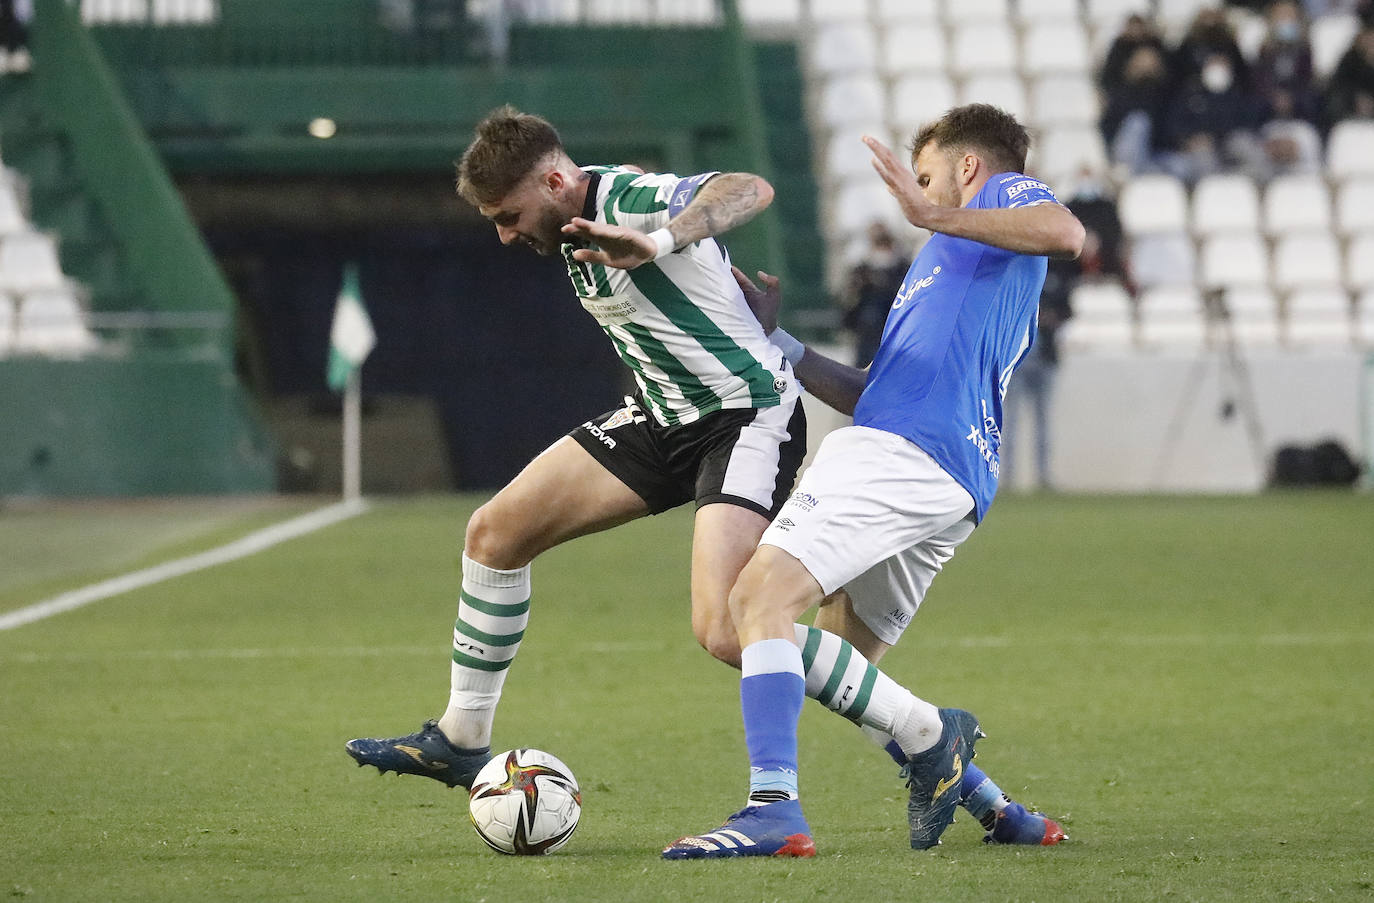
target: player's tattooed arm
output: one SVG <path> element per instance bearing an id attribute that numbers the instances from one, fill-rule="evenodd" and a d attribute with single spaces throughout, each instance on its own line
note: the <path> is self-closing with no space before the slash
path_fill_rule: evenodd
<path id="1" fill-rule="evenodd" d="M 770 205 L 774 195 L 771 185 L 759 176 L 746 173 L 724 173 L 711 178 L 698 190 L 690 203 L 666 225 L 674 239 L 677 248 L 709 237 L 719 235 L 747 222 Z"/>
<path id="2" fill-rule="evenodd" d="M 576 217 L 561 229 L 564 234 L 593 242 L 599 247 L 577 249 L 573 254 L 574 260 L 624 269 L 633 269 L 670 251 L 725 232 L 746 222 L 768 207 L 773 198 L 773 189 L 765 179 L 748 173 L 726 173 L 714 176 L 698 189 L 690 203 L 662 229 L 652 235 L 624 226 L 603 224 Z M 666 234 L 672 247 L 661 247 L 654 236 Z"/>

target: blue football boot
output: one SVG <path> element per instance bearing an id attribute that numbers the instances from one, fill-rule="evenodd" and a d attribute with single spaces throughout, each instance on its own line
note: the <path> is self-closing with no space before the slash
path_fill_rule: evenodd
<path id="1" fill-rule="evenodd" d="M 439 729 L 436 721 L 427 721 L 418 733 L 391 739 L 362 738 L 350 740 L 346 745 L 346 751 L 361 765 L 373 765 L 383 774 L 391 771 L 434 778 L 450 787 L 458 786 L 470 788 L 475 776 L 491 757 L 490 748 L 466 749 L 453 746 Z"/>
<path id="2" fill-rule="evenodd" d="M 984 838 L 984 843 L 1006 845 L 1032 845 L 1045 846 L 1056 845 L 1068 839 L 1066 833 L 1058 822 L 1040 813 L 1030 811 L 1020 804 L 1013 802 L 1001 811 L 989 814 L 989 823 L 985 821 L 984 826 L 990 828 Z"/>
<path id="3" fill-rule="evenodd" d="M 751 856 L 815 857 L 816 850 L 798 800 L 785 800 L 761 805 L 750 805 L 729 817 L 721 827 L 708 833 L 680 838 L 662 851 L 663 858 L 672 860 L 683 859 L 728 858 Z"/>
<path id="4" fill-rule="evenodd" d="M 934 746 L 911 757 L 903 770 L 910 792 L 908 807 L 911 847 L 920 851 L 938 845 L 940 836 L 952 821 L 960 799 L 960 788 L 966 764 L 973 758 L 975 741 L 983 736 L 975 716 L 963 710 L 943 708 L 938 711 L 943 725 L 942 734 Z"/>

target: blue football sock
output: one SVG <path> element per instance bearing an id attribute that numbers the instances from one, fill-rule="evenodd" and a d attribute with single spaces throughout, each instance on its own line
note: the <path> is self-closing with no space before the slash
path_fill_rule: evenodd
<path id="1" fill-rule="evenodd" d="M 961 785 L 961 804 L 986 828 L 991 829 L 991 824 L 995 822 L 997 812 L 1005 808 L 1011 802 L 995 783 L 975 765 L 970 762 L 966 766 Z"/>
<path id="2" fill-rule="evenodd" d="M 797 725 L 805 695 L 805 686 L 800 651 L 792 641 L 785 639 L 771 639 L 753 643 L 742 651 L 740 695 L 751 770 L 750 785 L 750 802 L 755 804 L 797 798 Z"/>

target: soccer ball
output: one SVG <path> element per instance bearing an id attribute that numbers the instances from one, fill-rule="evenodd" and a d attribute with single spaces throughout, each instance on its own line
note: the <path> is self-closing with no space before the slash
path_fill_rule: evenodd
<path id="1" fill-rule="evenodd" d="M 477 774 L 471 787 L 469 806 L 471 822 L 480 838 L 498 852 L 516 855 L 538 855 L 553 851 L 566 843 L 578 825 L 581 809 L 581 796 L 578 784 L 570 769 L 556 757 L 540 750 L 522 748 L 508 751 L 492 758 Z"/>

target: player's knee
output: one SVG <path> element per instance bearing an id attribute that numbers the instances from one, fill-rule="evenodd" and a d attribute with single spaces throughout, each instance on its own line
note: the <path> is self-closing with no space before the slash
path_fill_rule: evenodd
<path id="1" fill-rule="evenodd" d="M 513 569 L 522 567 L 530 561 L 518 530 L 514 530 L 512 520 L 502 515 L 497 505 L 491 501 L 476 510 L 467 523 L 464 540 L 464 553 L 469 558 L 491 568 L 502 569 Z"/>
<path id="2" fill-rule="evenodd" d="M 740 668 L 740 649 L 737 635 L 732 625 L 716 623 L 702 626 L 694 626 L 694 632 L 699 643 L 712 657 L 734 668 Z"/>

